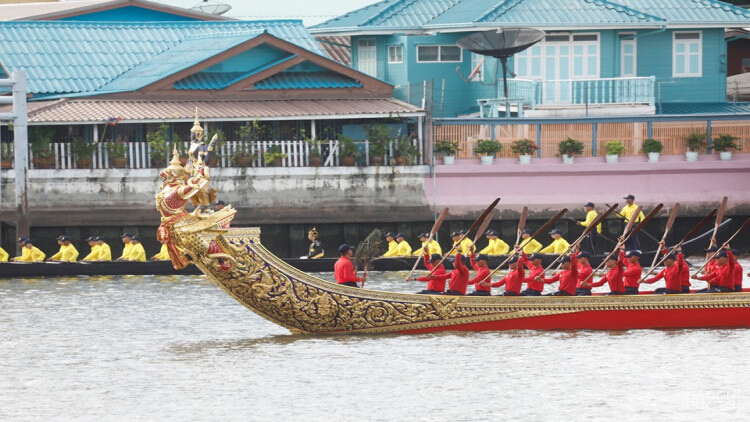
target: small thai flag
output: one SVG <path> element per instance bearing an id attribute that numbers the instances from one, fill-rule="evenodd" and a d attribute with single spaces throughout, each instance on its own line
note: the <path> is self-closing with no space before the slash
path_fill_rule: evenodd
<path id="1" fill-rule="evenodd" d="M 121 116 L 109 116 L 106 121 L 106 125 L 110 126 L 114 126 L 117 125 L 122 118 Z"/>

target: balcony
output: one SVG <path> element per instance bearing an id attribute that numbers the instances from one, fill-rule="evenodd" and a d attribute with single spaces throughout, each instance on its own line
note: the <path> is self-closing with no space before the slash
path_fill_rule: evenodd
<path id="1" fill-rule="evenodd" d="M 644 114 L 654 114 L 655 94 L 655 77 L 638 77 L 634 78 L 618 78 L 547 80 L 543 81 L 522 79 L 508 79 L 508 94 L 506 99 L 502 81 L 498 82 L 498 98 L 478 100 L 481 116 L 487 118 L 508 116 L 513 113 L 520 117 L 562 116 Z"/>

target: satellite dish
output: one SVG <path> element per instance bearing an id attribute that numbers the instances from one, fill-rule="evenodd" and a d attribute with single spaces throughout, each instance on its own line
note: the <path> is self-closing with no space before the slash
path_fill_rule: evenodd
<path id="1" fill-rule="evenodd" d="M 500 59 L 503 69 L 503 74 L 504 90 L 506 102 L 506 113 L 509 109 L 508 98 L 507 75 L 507 59 L 511 56 L 528 48 L 535 44 L 544 38 L 546 32 L 533 28 L 501 28 L 499 29 L 474 33 L 463 37 L 457 40 L 457 44 L 462 48 L 481 55 L 494 57 Z"/>
<path id="2" fill-rule="evenodd" d="M 210 0 L 203 0 L 202 2 L 190 8 L 190 10 L 198 11 L 207 14 L 218 15 L 222 15 L 233 8 L 228 4 L 220 3 Z"/>

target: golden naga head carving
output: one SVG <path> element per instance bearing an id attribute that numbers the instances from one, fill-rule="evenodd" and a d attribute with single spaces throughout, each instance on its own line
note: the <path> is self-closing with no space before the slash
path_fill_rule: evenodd
<path id="1" fill-rule="evenodd" d="M 168 167 L 163 170 L 159 175 L 164 179 L 175 179 L 182 178 L 185 173 L 185 168 L 181 165 L 179 153 L 175 145 L 173 152 L 173 157 Z"/>
<path id="2" fill-rule="evenodd" d="M 204 135 L 204 131 L 198 120 L 198 108 L 196 107 L 195 113 L 195 117 L 194 126 L 190 129 L 191 135 L 191 139 L 193 136 L 194 135 L 196 139 L 200 141 L 202 140 Z"/>

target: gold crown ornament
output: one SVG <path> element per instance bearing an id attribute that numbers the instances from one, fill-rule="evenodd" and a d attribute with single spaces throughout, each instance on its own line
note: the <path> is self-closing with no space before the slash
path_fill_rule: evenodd
<path id="1" fill-rule="evenodd" d="M 309 236 L 313 236 L 314 238 L 318 238 L 319 235 L 317 230 L 314 226 L 309 232 Z"/>
<path id="2" fill-rule="evenodd" d="M 202 140 L 204 135 L 204 131 L 198 120 L 198 108 L 196 107 L 195 113 L 195 117 L 194 126 L 192 127 L 190 131 L 191 133 L 195 133 L 195 135 L 198 140 Z"/>

